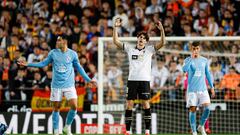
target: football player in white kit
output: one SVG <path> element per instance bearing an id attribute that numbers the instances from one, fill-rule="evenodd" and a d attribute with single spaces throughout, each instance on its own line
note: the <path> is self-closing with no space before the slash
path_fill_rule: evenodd
<path id="1" fill-rule="evenodd" d="M 150 135 L 151 113 L 149 100 L 150 98 L 150 87 L 151 73 L 151 69 L 152 55 L 157 52 L 160 48 L 164 46 L 165 42 L 165 36 L 164 29 L 160 21 L 156 23 L 156 27 L 160 30 L 161 37 L 160 40 L 161 41 L 156 44 L 152 46 L 147 44 L 149 40 L 149 36 L 148 36 L 147 32 L 142 32 L 138 33 L 137 38 L 137 42 L 136 46 L 131 45 L 124 43 L 121 42 L 118 37 L 117 28 L 121 27 L 122 23 L 120 17 L 115 20 L 113 31 L 113 43 L 120 49 L 126 52 L 128 56 L 129 62 L 129 73 L 127 87 L 127 97 L 125 117 L 126 131 L 125 135 L 129 135 L 130 134 L 130 130 L 132 119 L 132 111 L 134 104 L 134 100 L 138 98 L 142 100 L 143 108 L 144 110 L 145 130 L 146 135 Z"/>

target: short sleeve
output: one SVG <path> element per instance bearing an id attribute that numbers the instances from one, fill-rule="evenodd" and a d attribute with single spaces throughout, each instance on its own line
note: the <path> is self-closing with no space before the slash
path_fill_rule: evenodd
<path id="1" fill-rule="evenodd" d="M 149 52 L 154 53 L 156 52 L 154 46 L 150 45 L 152 46 L 147 46 L 146 48 Z"/>
<path id="2" fill-rule="evenodd" d="M 130 49 L 131 47 L 132 46 L 126 43 L 123 43 L 123 50 L 124 52 L 128 52 Z"/>

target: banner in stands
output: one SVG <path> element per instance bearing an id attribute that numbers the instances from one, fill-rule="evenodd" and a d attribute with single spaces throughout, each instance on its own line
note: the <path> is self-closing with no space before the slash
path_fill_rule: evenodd
<path id="1" fill-rule="evenodd" d="M 34 90 L 34 92 L 31 103 L 31 107 L 33 112 L 51 112 L 52 110 L 52 108 L 50 102 L 50 91 L 40 90 Z M 84 87 L 78 87 L 77 89 L 76 87 L 78 98 L 78 111 L 82 111 L 83 110 L 84 100 L 85 92 L 86 94 Z M 68 111 L 69 109 L 66 98 L 64 97 L 62 101 L 61 107 L 61 111 Z"/>
<path id="2" fill-rule="evenodd" d="M 157 107 L 153 105 L 152 113 L 151 130 L 152 134 L 163 133 L 188 133 L 190 129 L 188 123 L 187 110 L 185 107 L 185 102 L 175 101 L 169 101 L 167 102 L 160 102 Z M 45 133 L 52 134 L 52 117 L 50 112 L 33 112 L 29 111 L 25 112 L 0 112 L 0 122 L 8 125 L 7 134 L 38 134 Z M 210 119 L 211 125 L 218 125 L 216 126 L 212 126 L 211 128 L 214 133 L 233 133 L 240 134 L 240 130 L 239 126 L 240 116 L 239 118 L 240 111 L 239 109 L 240 103 L 235 101 L 227 101 L 229 102 L 216 103 L 212 103 L 210 107 L 211 113 Z M 120 131 L 125 131 L 123 109 L 121 105 L 116 105 L 116 107 L 106 105 L 103 109 L 105 110 L 102 118 L 105 123 L 104 128 L 104 132 L 114 134 L 120 134 Z M 92 112 L 81 112 L 77 114 L 74 121 L 72 125 L 72 129 L 73 133 L 95 134 L 98 128 L 97 124 L 97 120 L 98 116 L 96 111 Z M 137 134 L 143 133 L 144 128 L 143 121 L 142 110 L 135 110 L 133 117 L 133 132 Z M 59 122 L 60 132 L 64 125 L 67 112 L 60 113 L 61 116 Z M 181 122 L 173 123 L 180 118 L 181 118 Z M 97 111 L 97 108 L 93 106 L 92 109 Z M 230 127 L 226 128 L 226 125 L 231 125 Z M 164 122 L 164 126 L 160 124 Z M 167 105 L 168 109 L 165 108 Z M 172 128 L 165 128 L 170 127 Z M 171 104 L 171 106 L 168 105 Z M 171 122 L 168 121 L 171 120 Z"/>
<path id="3" fill-rule="evenodd" d="M 164 133 L 188 133 L 190 129 L 189 130 L 188 119 L 188 111 L 185 107 L 185 102 L 175 101 L 169 101 L 167 102 L 160 102 L 156 107 L 154 103 L 152 106 L 151 134 Z M 50 112 L 32 112 L 28 109 L 25 108 L 26 112 L 4 112 L 0 111 L 0 122 L 8 125 L 9 127 L 7 131 L 8 134 L 38 134 L 45 133 L 52 134 L 52 117 Z M 211 118 L 211 128 L 214 133 L 235 133 L 240 134 L 240 130 L 239 126 L 240 116 L 239 118 L 240 111 L 235 107 L 239 107 L 239 102 L 233 101 L 234 102 L 228 101 L 229 102 L 216 103 L 212 103 L 210 107 L 211 113 L 210 120 Z M 125 130 L 124 121 L 123 109 L 122 105 L 114 105 L 117 107 L 113 107 L 112 105 L 106 105 L 103 109 L 105 113 L 103 114 L 102 118 L 105 123 L 104 128 L 105 133 L 117 134 Z M 92 134 L 96 133 L 98 128 L 97 124 L 97 120 L 98 116 L 96 111 L 98 108 L 92 105 L 91 110 L 96 110 L 89 112 L 79 112 L 76 116 L 72 126 L 73 133 L 85 133 Z M 143 120 L 142 111 L 136 108 L 135 112 L 133 116 L 133 123 L 132 129 L 133 133 L 139 134 L 143 133 L 144 125 L 142 124 Z M 60 113 L 61 116 L 59 122 L 60 131 L 62 131 L 63 125 L 64 125 L 67 112 Z M 173 126 L 172 120 L 179 120 L 178 124 Z M 231 128 L 226 128 L 226 125 L 231 125 Z"/>
<path id="4" fill-rule="evenodd" d="M 52 134 L 52 117 L 51 113 L 43 113 L 29 112 L 23 113 L 25 112 L 15 113 L 6 112 L 4 113 L 0 113 L 0 122 L 8 125 L 9 129 L 5 132 L 8 134 L 25 134 L 29 133 L 38 134 L 43 134 L 45 133 Z M 81 134 L 79 133 L 90 134 L 97 133 L 98 128 L 97 125 L 97 113 L 78 113 L 76 116 L 74 121 L 72 125 L 72 132 L 74 133 Z M 108 123 L 104 125 L 104 133 L 109 134 L 122 134 L 125 130 L 125 125 L 123 124 L 116 124 L 116 122 L 112 114 L 104 114 L 103 116 L 104 120 L 108 120 Z M 59 124 L 60 131 L 62 131 L 67 113 L 65 112 L 66 113 L 61 113 Z"/>

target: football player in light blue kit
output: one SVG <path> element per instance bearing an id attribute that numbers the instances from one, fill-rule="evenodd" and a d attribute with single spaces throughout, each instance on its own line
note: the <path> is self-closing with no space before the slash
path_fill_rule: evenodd
<path id="1" fill-rule="evenodd" d="M 61 104 L 62 96 L 64 95 L 67 99 L 71 107 L 67 115 L 65 127 L 63 128 L 63 132 L 68 135 L 72 135 L 70 127 L 72 123 L 77 112 L 76 110 L 77 108 L 77 95 L 75 87 L 75 79 L 74 81 L 75 75 L 73 66 L 74 67 L 75 67 L 85 80 L 85 81 L 89 83 L 89 86 L 96 86 L 96 83 L 90 79 L 82 67 L 79 62 L 77 53 L 67 47 L 67 40 L 65 36 L 59 36 L 57 40 L 57 49 L 54 49 L 50 51 L 47 58 L 46 58 L 42 61 L 38 63 L 28 63 L 24 61 L 19 60 L 18 63 L 19 65 L 31 67 L 38 67 L 40 68 L 49 65 L 50 63 L 52 64 L 53 76 L 51 84 L 51 91 L 50 102 L 51 100 L 53 106 L 52 119 L 53 125 L 54 135 L 59 135 L 59 112 Z"/>
<path id="2" fill-rule="evenodd" d="M 206 135 L 205 128 L 204 130 L 204 125 L 209 116 L 210 112 L 209 106 L 210 104 L 210 97 L 208 93 L 206 82 L 206 77 L 208 81 L 209 86 L 210 85 L 212 97 L 216 96 L 215 95 L 214 86 L 213 88 L 213 83 L 209 69 L 208 61 L 207 58 L 200 56 L 200 43 L 198 42 L 193 42 L 191 46 L 191 49 L 192 55 L 184 60 L 183 71 L 188 74 L 188 78 L 187 99 L 187 106 L 189 109 L 189 120 L 193 135 L 197 135 L 196 124 L 196 112 L 197 106 L 201 106 L 203 107 L 203 111 L 202 115 L 200 119 L 200 125 L 198 126 L 198 130 L 202 135 Z"/>

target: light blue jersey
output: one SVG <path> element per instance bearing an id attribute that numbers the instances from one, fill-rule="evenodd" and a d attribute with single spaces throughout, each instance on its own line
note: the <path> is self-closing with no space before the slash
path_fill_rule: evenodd
<path id="1" fill-rule="evenodd" d="M 51 63 L 52 63 L 53 69 L 53 76 L 51 84 L 51 87 L 54 88 L 59 89 L 73 87 L 75 86 L 75 77 L 74 68 L 73 68 L 74 66 L 77 70 L 83 77 L 87 82 L 90 82 L 91 80 L 86 73 L 82 67 L 79 62 L 77 53 L 74 51 L 68 48 L 66 52 L 63 52 L 59 49 L 54 49 L 50 51 L 47 58 L 46 58 L 42 61 L 38 63 L 30 63 L 26 66 L 31 67 L 42 67 L 46 66 Z"/>
<path id="2" fill-rule="evenodd" d="M 188 92 L 206 91 L 207 89 L 207 87 L 205 79 L 207 78 L 209 84 L 211 88 L 213 88 L 213 84 L 209 69 L 208 62 L 208 60 L 204 57 L 201 56 L 198 58 L 187 57 L 184 61 L 183 71 L 188 73 L 188 89 L 187 87 Z"/>

